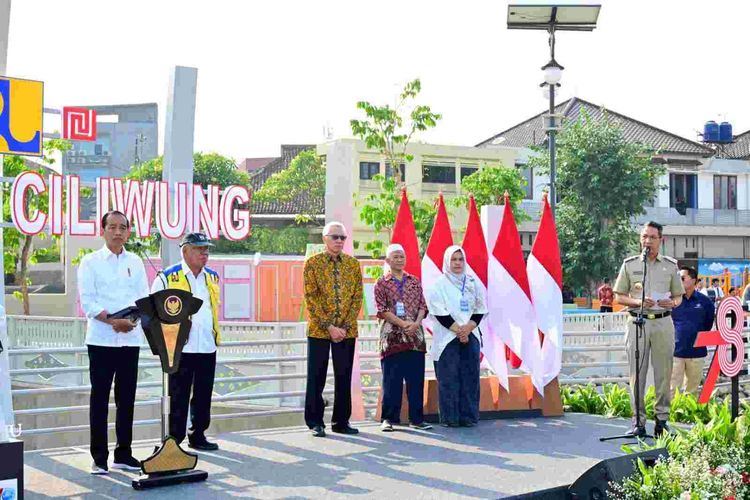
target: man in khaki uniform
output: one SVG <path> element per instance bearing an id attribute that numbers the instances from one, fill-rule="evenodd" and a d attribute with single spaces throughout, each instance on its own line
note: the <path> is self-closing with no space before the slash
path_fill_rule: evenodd
<path id="1" fill-rule="evenodd" d="M 640 436 L 645 434 L 645 407 L 643 400 L 648 369 L 649 354 L 653 368 L 656 393 L 656 417 L 654 433 L 657 436 L 668 430 L 667 421 L 669 416 L 671 397 L 670 385 L 675 343 L 674 328 L 671 316 L 671 310 L 679 305 L 685 292 L 678 271 L 677 261 L 672 258 L 659 254 L 662 242 L 662 225 L 655 222 L 648 222 L 642 229 L 640 236 L 641 249 L 649 249 L 646 265 L 646 279 L 644 284 L 643 255 L 629 257 L 623 262 L 613 290 L 619 303 L 628 307 L 629 313 L 635 317 L 640 312 L 642 292 L 645 286 L 644 315 L 645 323 L 640 341 L 639 380 L 640 417 L 634 418 L 630 433 Z M 630 372 L 631 406 L 635 415 L 635 353 L 636 331 L 635 324 L 631 321 L 628 327 L 626 342 Z"/>

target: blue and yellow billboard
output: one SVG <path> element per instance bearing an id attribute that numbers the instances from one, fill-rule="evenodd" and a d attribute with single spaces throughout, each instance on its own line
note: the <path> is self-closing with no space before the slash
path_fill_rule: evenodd
<path id="1" fill-rule="evenodd" d="M 0 154 L 6 154 L 36 156 L 42 156 L 43 106 L 43 82 L 4 77 L 0 75 Z"/>

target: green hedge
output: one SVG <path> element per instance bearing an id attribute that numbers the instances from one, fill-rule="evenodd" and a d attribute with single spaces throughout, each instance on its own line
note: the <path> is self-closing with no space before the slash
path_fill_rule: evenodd
<path id="1" fill-rule="evenodd" d="M 659 500 L 750 499 L 750 406 L 743 401 L 740 415 L 733 423 L 728 399 L 711 401 L 707 404 L 699 404 L 693 395 L 675 392 L 671 405 L 670 421 L 692 424 L 690 428 L 673 428 L 672 432 L 656 439 L 653 445 L 642 443 L 637 447 L 624 445 L 622 450 L 628 453 L 653 448 L 667 448 L 670 458 L 658 460 L 654 467 L 647 467 L 639 459 L 638 468 L 634 474 L 617 483 L 611 483 L 607 498 L 626 500 Z M 626 418 L 632 415 L 627 388 L 613 384 L 607 384 L 600 390 L 594 385 L 561 387 L 564 410 Z M 655 391 L 651 386 L 644 397 L 648 419 L 654 418 Z"/>

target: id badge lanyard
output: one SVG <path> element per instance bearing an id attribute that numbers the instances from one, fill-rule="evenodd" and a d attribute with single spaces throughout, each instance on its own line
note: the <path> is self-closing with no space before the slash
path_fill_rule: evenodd
<path id="1" fill-rule="evenodd" d="M 461 299 L 460 304 L 461 312 L 469 312 L 469 301 L 465 299 L 464 295 L 466 280 L 466 275 L 464 275 L 464 276 L 461 289 Z"/>
<path id="2" fill-rule="evenodd" d="M 393 278 L 396 283 L 399 295 L 399 301 L 396 302 L 396 316 L 400 318 L 406 317 L 406 313 L 405 308 L 403 301 L 403 290 L 405 282 L 405 277 L 403 280 L 399 280 L 395 277 Z"/>

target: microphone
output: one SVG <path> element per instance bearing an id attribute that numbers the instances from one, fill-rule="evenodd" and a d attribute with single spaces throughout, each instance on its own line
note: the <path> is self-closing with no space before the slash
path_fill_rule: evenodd
<path id="1" fill-rule="evenodd" d="M 650 254 L 650 247 L 644 247 L 644 248 L 642 252 L 642 258 L 645 260 Z"/>
<path id="2" fill-rule="evenodd" d="M 160 277 L 166 289 L 167 287 L 164 278 L 160 276 L 160 271 L 156 267 L 148 256 L 147 252 L 143 251 L 142 253 L 154 271 L 156 277 Z M 140 249 L 144 249 L 145 245 L 140 241 L 136 241 L 135 246 Z"/>
<path id="3" fill-rule="evenodd" d="M 143 255 L 147 260 L 151 266 L 154 271 L 158 274 L 159 271 L 158 271 L 153 263 L 149 257 L 148 258 L 147 252 L 143 251 Z M 140 249 L 146 248 L 145 247 L 145 245 L 140 241 L 135 241 L 135 246 Z"/>

